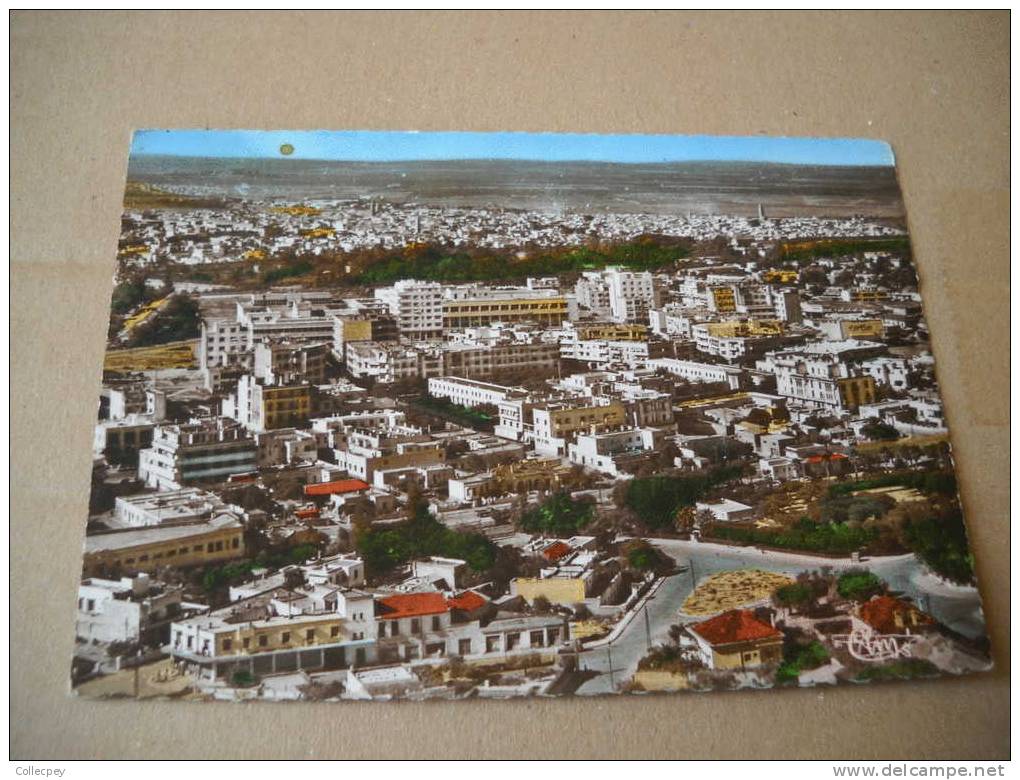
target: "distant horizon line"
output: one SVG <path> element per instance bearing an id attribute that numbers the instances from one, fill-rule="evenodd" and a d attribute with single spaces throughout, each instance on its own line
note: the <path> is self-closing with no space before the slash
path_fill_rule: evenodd
<path id="1" fill-rule="evenodd" d="M 134 152 L 129 155 L 129 161 L 140 158 L 156 158 L 160 157 L 181 159 L 226 160 L 273 162 L 305 162 L 350 163 L 373 165 L 400 163 L 463 162 L 534 163 L 549 165 L 576 164 L 588 164 L 634 166 L 679 165 L 690 164 L 733 164 L 768 165 L 788 167 L 815 167 L 895 169 L 895 162 L 797 162 L 762 159 L 716 158 L 704 158 L 677 160 L 645 161 L 626 161 L 606 159 L 557 159 L 494 157 L 451 157 L 372 159 L 281 156 L 277 157 L 253 155 L 246 156 L 160 152 Z"/>
<path id="2" fill-rule="evenodd" d="M 894 167 L 896 158 L 889 144 L 873 139 L 766 136 L 493 132 L 449 131 L 291 130 L 212 130 L 190 129 L 165 130 L 141 129 L 133 133 L 131 155 L 158 155 L 220 159 L 293 159 L 359 162 L 405 162 L 429 160 L 509 160 L 543 162 L 601 162 L 625 165 L 699 161 L 734 162 L 739 161 L 799 165 Z"/>

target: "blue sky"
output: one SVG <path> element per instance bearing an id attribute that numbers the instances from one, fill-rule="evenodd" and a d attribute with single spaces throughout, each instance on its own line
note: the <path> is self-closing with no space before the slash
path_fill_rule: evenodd
<path id="1" fill-rule="evenodd" d="M 449 159 L 516 159 L 561 161 L 576 160 L 630 163 L 705 160 L 750 161 L 830 165 L 894 165 L 893 153 L 887 144 L 875 140 L 736 136 L 601 135 L 589 134 L 355 131 L 151 130 L 138 130 L 133 137 L 131 155 L 154 154 L 209 157 L 282 158 L 281 145 L 290 144 L 294 150 L 289 159 L 375 161 Z"/>

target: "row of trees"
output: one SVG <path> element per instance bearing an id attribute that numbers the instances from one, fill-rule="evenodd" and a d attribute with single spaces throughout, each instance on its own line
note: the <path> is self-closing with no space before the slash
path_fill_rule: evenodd
<path id="1" fill-rule="evenodd" d="M 528 252 L 482 250 L 453 252 L 445 248 L 432 245 L 409 246 L 366 264 L 355 281 L 364 285 L 387 284 L 406 278 L 412 278 L 444 282 L 522 279 L 531 276 L 564 274 L 612 265 L 620 265 L 636 270 L 654 270 L 671 264 L 691 251 L 689 242 L 669 238 L 646 236 L 632 241 L 616 244 L 596 244 L 579 247 L 545 249 Z"/>
<path id="2" fill-rule="evenodd" d="M 807 518 L 803 518 L 790 527 L 779 529 L 766 529 L 717 523 L 707 528 L 704 535 L 716 539 L 732 541 L 753 545 L 837 555 L 845 555 L 867 547 L 879 536 L 876 529 L 849 523 L 817 523 Z"/>

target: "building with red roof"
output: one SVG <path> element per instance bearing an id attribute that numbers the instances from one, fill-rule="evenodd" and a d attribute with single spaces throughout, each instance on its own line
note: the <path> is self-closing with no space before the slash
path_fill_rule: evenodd
<path id="1" fill-rule="evenodd" d="M 325 496 L 343 494 L 355 493 L 367 490 L 371 487 L 369 484 L 361 480 L 355 479 L 346 479 L 321 483 L 306 485 L 303 492 L 307 496 Z"/>
<path id="2" fill-rule="evenodd" d="M 855 618 L 871 630 L 884 634 L 910 634 L 934 626 L 932 618 L 907 601 L 886 595 L 874 597 L 857 608 Z"/>
<path id="3" fill-rule="evenodd" d="M 688 631 L 697 644 L 703 662 L 711 669 L 743 669 L 754 668 L 771 663 L 778 663 L 782 657 L 783 635 L 778 629 L 756 617 L 753 612 L 746 610 L 730 610 L 707 620 L 688 626 Z"/>
<path id="4" fill-rule="evenodd" d="M 443 594 L 438 592 L 422 592 L 420 593 L 400 593 L 387 596 L 377 600 L 376 612 L 378 617 L 391 620 L 432 615 L 446 613 L 448 609 L 447 600 Z"/>
<path id="5" fill-rule="evenodd" d="M 557 540 L 545 548 L 542 552 L 542 556 L 550 562 L 556 562 L 571 552 L 572 548 L 565 541 Z"/>
<path id="6" fill-rule="evenodd" d="M 447 599 L 447 603 L 450 609 L 457 610 L 466 613 L 473 613 L 486 607 L 489 603 L 487 599 L 475 591 L 468 590 Z"/>

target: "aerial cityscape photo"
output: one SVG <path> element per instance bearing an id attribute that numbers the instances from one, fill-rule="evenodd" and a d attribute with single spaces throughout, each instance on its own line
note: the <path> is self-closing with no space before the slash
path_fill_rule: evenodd
<path id="1" fill-rule="evenodd" d="M 137 131 L 131 148 L 97 422 L 71 682 L 77 696 L 239 701 L 421 700 L 705 691 L 914 680 L 988 670 L 991 657 L 892 151 L 878 141 L 749 137 L 465 133 Z"/>

